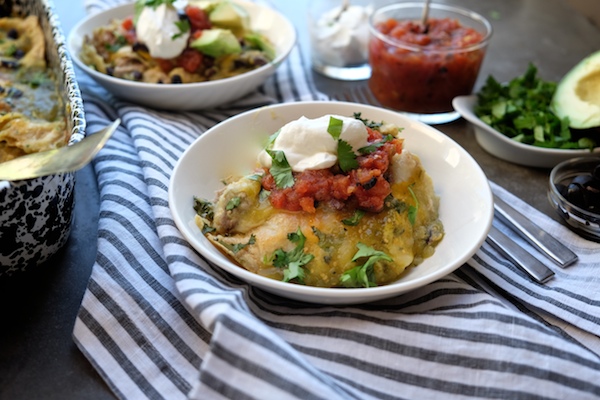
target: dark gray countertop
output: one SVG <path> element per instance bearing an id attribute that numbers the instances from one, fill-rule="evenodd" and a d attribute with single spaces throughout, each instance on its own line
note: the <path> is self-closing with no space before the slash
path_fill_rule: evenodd
<path id="1" fill-rule="evenodd" d="M 92 366 L 78 350 L 71 339 L 73 325 L 95 258 L 99 196 L 93 169 L 88 166 L 77 173 L 76 204 L 72 234 L 66 247 L 43 267 L 21 276 L 0 281 L 0 399 L 64 399 L 68 398 L 91 399 L 113 398 L 112 394 Z M 478 0 L 445 1 L 470 8 L 490 18 L 494 28 L 494 33 L 477 87 L 492 73 L 499 81 L 505 81 L 524 72 L 529 62 L 536 64 L 543 78 L 557 80 L 582 58 L 600 48 L 600 30 L 575 11 L 563 0 L 491 0 L 483 2 Z M 549 170 L 523 167 L 500 160 L 483 151 L 475 141 L 472 127 L 462 119 L 452 123 L 437 127 L 464 147 L 479 162 L 489 179 L 499 184 L 548 215 L 558 220 L 545 197 Z M 282 11 L 295 22 L 308 66 L 304 15 L 307 1 L 287 2 L 275 1 Z M 84 14 L 83 2 L 56 0 L 55 5 L 66 34 Z M 314 75 L 316 87 L 325 93 L 333 95 L 365 82 L 342 82 Z"/>

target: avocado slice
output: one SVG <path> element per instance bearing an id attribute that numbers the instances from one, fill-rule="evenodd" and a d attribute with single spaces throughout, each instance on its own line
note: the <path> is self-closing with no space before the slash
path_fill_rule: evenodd
<path id="1" fill-rule="evenodd" d="M 600 51 L 597 51 L 581 61 L 562 78 L 558 85 L 553 97 L 551 104 L 552 111 L 560 118 L 568 117 L 570 122 L 569 127 L 576 129 L 585 129 L 600 126 Z"/>
<path id="2" fill-rule="evenodd" d="M 246 10 L 241 7 L 240 6 L 228 1 L 224 1 L 217 4 L 209 13 L 209 19 L 212 25 L 216 27 L 231 30 L 237 37 L 241 37 L 249 28 L 249 15 Z"/>
<path id="3" fill-rule="evenodd" d="M 251 32 L 244 36 L 245 41 L 252 47 L 260 50 L 264 52 L 267 57 L 271 61 L 275 59 L 276 53 L 274 48 L 270 41 L 267 38 L 260 34 L 255 32 Z"/>
<path id="4" fill-rule="evenodd" d="M 217 58 L 218 57 L 231 54 L 237 54 L 241 52 L 241 46 L 235 35 L 229 30 L 217 28 L 203 30 L 201 36 L 190 43 L 190 46 L 204 54 Z"/>

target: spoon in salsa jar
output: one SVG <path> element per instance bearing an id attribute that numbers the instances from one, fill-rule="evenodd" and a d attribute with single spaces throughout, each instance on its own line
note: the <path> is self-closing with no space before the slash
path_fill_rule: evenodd
<path id="1" fill-rule="evenodd" d="M 428 21 L 430 5 L 430 0 L 424 0 L 424 5 L 421 19 L 422 33 L 427 34 L 428 32 L 429 26 Z"/>

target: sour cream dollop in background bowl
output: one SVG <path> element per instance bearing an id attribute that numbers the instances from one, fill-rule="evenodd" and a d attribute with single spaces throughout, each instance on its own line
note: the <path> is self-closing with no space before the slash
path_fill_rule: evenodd
<path id="1" fill-rule="evenodd" d="M 231 1 L 241 7 L 248 13 L 250 29 L 266 36 L 274 47 L 276 56 L 273 61 L 251 71 L 232 77 L 211 81 L 181 84 L 160 84 L 131 81 L 117 78 L 99 72 L 83 63 L 79 56 L 85 36 L 91 36 L 95 28 L 108 25 L 114 19 L 124 19 L 134 14 L 134 3 L 118 6 L 91 16 L 83 20 L 73 28 L 68 37 L 67 45 L 75 63 L 79 67 L 110 92 L 125 100 L 149 107 L 168 110 L 196 110 L 213 108 L 238 99 L 252 92 L 267 80 L 286 59 L 296 43 L 296 35 L 295 28 L 287 18 L 274 10 L 263 5 L 241 0 Z M 169 19 L 169 15 L 162 15 L 158 8 L 143 19 L 147 26 L 143 27 L 146 35 L 162 38 L 154 25 L 155 21 L 164 21 Z M 155 51 L 164 52 L 168 46 L 156 45 Z"/>

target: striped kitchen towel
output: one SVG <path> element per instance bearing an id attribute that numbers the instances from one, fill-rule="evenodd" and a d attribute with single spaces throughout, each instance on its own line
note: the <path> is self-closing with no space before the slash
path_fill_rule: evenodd
<path id="1" fill-rule="evenodd" d="M 494 184 L 494 192 L 531 217 L 537 224 L 556 235 L 581 257 L 578 263 L 564 270 L 550 265 L 557 277 L 544 285 L 535 283 L 486 244 L 454 274 L 406 294 L 374 303 L 350 306 L 322 306 L 287 300 L 254 288 L 216 267 L 189 246 L 175 226 L 167 201 L 168 180 L 181 153 L 198 137 L 216 123 L 248 109 L 271 103 L 323 99 L 314 89 L 300 48 L 295 48 L 290 57 L 260 90 L 229 106 L 202 112 L 163 112 L 117 100 L 78 70 L 85 103 L 88 128 L 92 133 L 118 117 L 123 123 L 94 161 L 100 195 L 98 254 L 74 328 L 74 340 L 119 399 L 352 399 L 499 398 L 600 399 L 600 277 L 599 244 L 586 241 Z M 89 13 L 110 7 L 115 0 L 86 0 Z"/>

